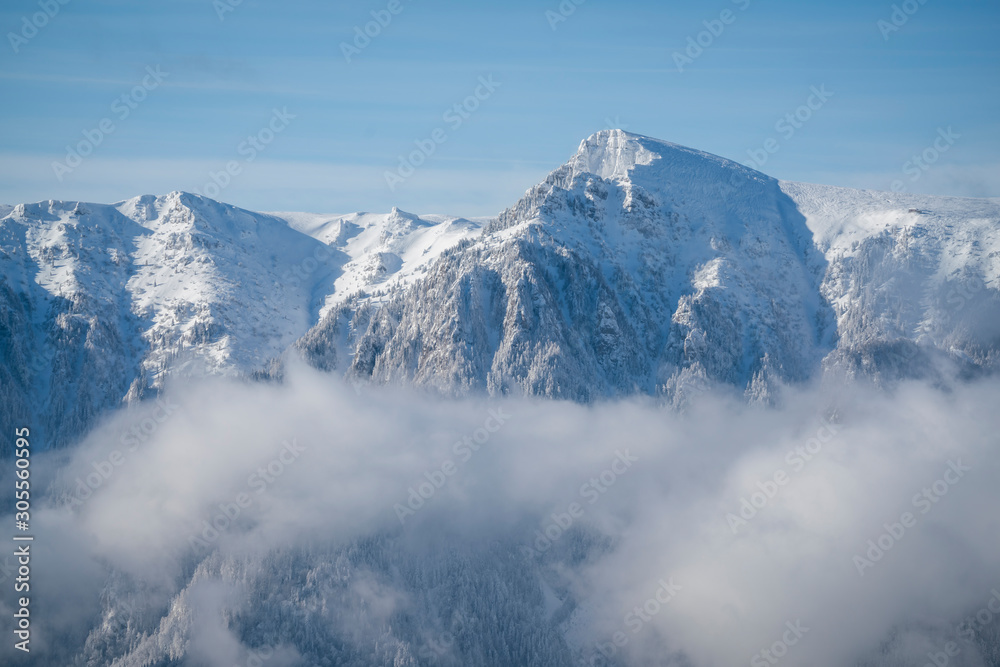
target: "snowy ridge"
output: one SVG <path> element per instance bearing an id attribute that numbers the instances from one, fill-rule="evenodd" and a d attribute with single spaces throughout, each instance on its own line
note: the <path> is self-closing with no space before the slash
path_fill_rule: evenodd
<path id="1" fill-rule="evenodd" d="M 4 424 L 35 413 L 58 444 L 80 435 L 104 410 L 159 389 L 171 375 L 204 372 L 245 376 L 274 375 L 290 348 L 319 368 L 371 383 L 413 383 L 445 393 L 523 393 L 584 401 L 643 392 L 679 405 L 708 385 L 728 386 L 752 401 L 773 402 L 783 386 L 833 371 L 888 384 L 899 378 L 994 372 L 1000 362 L 1000 205 L 996 201 L 894 194 L 783 182 L 718 156 L 619 130 L 604 130 L 585 140 L 571 158 L 495 219 L 480 220 L 392 211 L 387 214 L 255 213 L 186 193 L 139 197 L 112 205 L 52 201 L 8 207 L 0 219 L 0 374 Z"/>
<path id="2" fill-rule="evenodd" d="M 277 356 L 316 320 L 319 304 L 316 291 L 322 292 L 337 265 L 333 261 L 304 280 L 287 280 L 283 275 L 287 269 L 323 251 L 315 241 L 293 231 L 278 219 L 250 212 L 185 193 L 172 193 L 164 197 L 142 197 L 121 203 L 118 208 L 149 231 L 137 238 L 134 256 L 137 270 L 128 283 L 135 312 L 153 323 L 144 335 L 152 352 L 146 359 L 147 370 L 155 375 L 168 371 L 168 360 L 189 350 L 212 373 L 251 372 Z"/>
<path id="3" fill-rule="evenodd" d="M 457 243 L 480 234 L 481 225 L 465 219 L 445 216 L 418 216 L 395 208 L 388 214 L 357 213 L 335 216 L 300 213 L 274 213 L 293 228 L 345 253 L 349 259 L 341 268 L 342 272 L 335 282 L 332 293 L 327 297 L 321 316 L 355 296 L 361 303 L 380 298 L 393 290 L 412 283 L 443 252 Z"/>
<path id="4" fill-rule="evenodd" d="M 80 433 L 107 408 L 118 404 L 129 391 L 138 373 L 140 320 L 132 312 L 125 284 L 134 269 L 128 247 L 144 230 L 112 207 L 53 201 L 16 206 L 0 223 L 0 334 L 3 338 L 0 391 L 0 415 L 5 427 L 19 420 L 30 420 L 46 438 L 59 443 Z"/>
<path id="5" fill-rule="evenodd" d="M 175 192 L 159 197 L 146 195 L 111 205 L 53 201 L 13 206 L 0 221 L 0 304 L 6 341 L 0 366 L 4 424 L 32 417 L 53 444 L 65 443 L 80 434 L 107 409 L 160 389 L 172 374 L 203 373 L 249 376 L 264 372 L 318 321 L 325 306 L 360 290 L 392 280 L 403 282 L 427 265 L 441 249 L 479 230 L 477 224 L 452 218 L 425 220 L 397 212 L 386 216 L 358 214 L 343 217 L 345 232 L 339 240 L 320 233 L 323 241 L 290 227 L 288 221 L 273 215 L 254 213 L 192 194 Z M 388 277 L 375 262 L 392 267 L 397 275 Z"/>
<path id="6" fill-rule="evenodd" d="M 899 194 L 784 182 L 781 187 L 795 200 L 829 265 L 823 284 L 823 293 L 837 311 L 839 346 L 825 364 L 856 376 L 870 376 L 878 382 L 897 377 L 935 377 L 942 354 L 968 374 L 997 368 L 1000 338 L 1000 206 L 989 200 Z"/>

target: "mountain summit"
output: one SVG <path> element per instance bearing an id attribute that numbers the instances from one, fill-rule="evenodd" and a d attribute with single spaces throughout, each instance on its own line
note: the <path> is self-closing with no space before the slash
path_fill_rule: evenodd
<path id="1" fill-rule="evenodd" d="M 605 179 L 614 180 L 628 177 L 631 170 L 638 165 L 649 165 L 656 159 L 662 157 L 663 150 L 650 151 L 642 143 L 656 141 L 620 130 L 604 130 L 593 135 L 582 142 L 577 152 L 567 165 L 576 173 L 590 173 Z M 660 147 L 667 148 L 676 146 L 665 142 L 656 142 Z"/>
<path id="2" fill-rule="evenodd" d="M 998 325 L 996 230 L 1000 209 L 989 201 L 887 194 L 781 182 L 729 160 L 689 148 L 617 130 L 605 130 L 586 139 L 572 158 L 485 227 L 483 235 L 444 254 L 421 281 L 393 295 L 380 309 L 321 323 L 308 337 L 310 355 L 329 360 L 324 341 L 350 340 L 349 374 L 364 381 L 413 383 L 451 394 L 475 391 L 524 393 L 584 401 L 639 392 L 662 395 L 678 405 L 692 392 L 710 385 L 731 385 L 753 401 L 771 401 L 776 386 L 804 381 L 828 370 L 881 382 L 936 372 L 940 364 L 956 363 L 966 370 L 995 367 Z M 964 302 L 957 310 L 942 306 L 951 295 L 953 303 Z M 965 255 L 966 264 L 945 259 Z"/>
<path id="3" fill-rule="evenodd" d="M 721 382 L 760 392 L 772 376 L 788 382 L 808 379 L 831 348 L 836 318 L 818 289 L 825 260 L 812 244 L 805 220 L 776 181 L 725 159 L 617 130 L 601 132 L 584 141 L 577 154 L 487 227 L 482 237 L 443 256 L 431 274 L 382 308 L 359 341 L 351 373 L 381 382 L 414 382 L 450 393 L 477 390 L 502 393 L 519 392 L 584 401 L 639 392 L 675 394 L 686 385 Z"/>

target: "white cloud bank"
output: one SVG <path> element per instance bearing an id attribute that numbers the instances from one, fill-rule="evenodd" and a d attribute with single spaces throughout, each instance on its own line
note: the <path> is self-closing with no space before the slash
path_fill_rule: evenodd
<path id="1" fill-rule="evenodd" d="M 950 665 L 990 665 L 961 619 L 986 608 L 1000 585 L 1000 410 L 1000 384 L 992 380 L 945 391 L 909 384 L 887 396 L 856 387 L 789 392 L 784 407 L 764 410 L 708 395 L 682 416 L 640 400 L 593 406 L 517 399 L 444 401 L 405 391 L 355 391 L 311 370 L 295 369 L 279 387 L 214 380 L 172 389 L 165 398 L 171 415 L 151 405 L 113 417 L 71 453 L 35 458 L 36 475 L 51 471 L 53 493 L 63 503 L 36 512 L 37 642 L 81 643 L 96 624 L 109 569 L 146 587 L 149 605 L 211 608 L 210 619 L 178 633 L 189 645 L 170 659 L 225 666 L 254 657 L 225 621 L 253 606 L 244 593 L 198 582 L 178 597 L 195 564 L 211 552 L 246 562 L 298 546 L 345 545 L 373 535 L 391 535 L 404 558 L 416 561 L 496 543 L 536 572 L 542 599 L 539 615 L 566 642 L 565 655 L 576 664 L 611 664 L 740 665 L 923 665 L 954 643 Z M 356 637 L 428 607 L 420 589 L 401 589 L 384 576 L 356 573 L 350 592 L 368 614 L 346 633 Z M 465 659 L 448 650 L 412 645 L 409 652 L 427 664 Z M 277 646 L 281 664 L 297 664 L 299 653 L 292 646 Z M 579 536 L 596 537 L 602 546 L 573 553 Z M 152 621 L 147 632 L 167 632 Z"/>

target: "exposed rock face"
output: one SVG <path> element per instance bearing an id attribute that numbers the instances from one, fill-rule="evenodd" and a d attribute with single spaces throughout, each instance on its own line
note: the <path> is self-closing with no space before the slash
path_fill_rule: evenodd
<path id="1" fill-rule="evenodd" d="M 691 383 L 714 382 L 749 390 L 755 379 L 754 398 L 765 399 L 770 380 L 797 381 L 807 379 L 834 345 L 835 318 L 819 287 L 826 265 L 794 203 L 773 179 L 721 158 L 618 131 L 605 131 L 585 141 L 576 155 L 486 228 L 482 237 L 445 254 L 428 276 L 381 309 L 360 341 L 351 372 L 381 382 L 410 381 L 450 393 L 481 389 L 496 393 L 519 392 L 584 401 L 639 392 L 681 397 Z"/>

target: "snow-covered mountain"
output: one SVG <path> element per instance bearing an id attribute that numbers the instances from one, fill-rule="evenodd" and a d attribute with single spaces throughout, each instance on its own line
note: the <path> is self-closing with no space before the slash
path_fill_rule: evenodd
<path id="1" fill-rule="evenodd" d="M 38 596 L 48 652 L 32 653 L 34 664 L 169 666 L 187 664 L 486 665 L 647 664 L 606 659 L 627 624 L 606 614 L 654 594 L 641 579 L 684 573 L 680 630 L 649 658 L 679 664 L 735 664 L 660 651 L 706 627 L 737 629 L 756 643 L 755 616 L 787 612 L 760 602 L 809 600 L 819 628 L 843 621 L 826 608 L 856 609 L 879 599 L 881 626 L 834 637 L 858 639 L 858 667 L 899 664 L 956 638 L 952 626 L 979 604 L 976 572 L 993 571 L 990 514 L 977 511 L 992 469 L 985 445 L 993 442 L 989 383 L 955 386 L 961 410 L 936 404 L 946 393 L 912 393 L 897 406 L 883 393 L 861 389 L 842 411 L 829 409 L 826 392 L 802 391 L 792 409 L 733 411 L 713 399 L 685 414 L 629 403 L 585 410 L 564 401 L 436 401 L 423 394 L 523 394 L 584 402 L 643 393 L 678 408 L 710 386 L 758 403 L 781 403 L 788 386 L 837 375 L 888 386 L 905 377 L 944 383 L 994 372 L 1000 364 L 1000 201 L 891 194 L 780 181 L 715 155 L 620 131 L 603 131 L 585 140 L 572 158 L 493 220 L 474 220 L 436 215 L 255 213 L 181 191 L 105 205 L 54 201 L 0 208 L 0 428 L 31 425 L 35 449 L 71 444 L 113 408 L 159 393 L 173 378 L 204 373 L 254 380 L 279 378 L 290 355 L 355 382 L 414 385 L 431 392 L 354 394 L 316 372 L 278 384 L 211 383 L 177 399 L 186 411 L 126 455 L 115 448 L 118 429 L 156 411 L 147 403 L 114 418 L 73 451 L 41 454 L 68 463 L 31 511 L 46 531 Z M 889 590 L 870 577 L 855 591 L 848 542 L 864 545 L 870 530 L 956 451 L 978 466 L 958 495 L 905 538 L 916 564 Z M 845 431 L 838 455 L 819 460 L 760 514 L 757 537 L 732 535 L 724 517 L 770 460 L 833 425 Z M 999 653 L 996 623 L 962 644 L 964 665 Z M 631 477 L 585 515 L 569 513 L 588 488 L 597 500 L 622 473 Z M 505 407 L 521 414 L 473 459 L 480 444 Z M 933 599 L 975 591 L 927 616 L 910 591 Z M 954 577 L 925 592 L 911 580 L 946 570 Z M 617 462 L 629 445 L 644 464 L 620 473 Z M 661 636 L 654 621 L 629 650 Z M 309 463 L 288 463 L 289 438 Z M 56 553 L 70 553 L 64 573 L 53 568 Z M 816 432 L 816 414 L 834 415 Z M 127 455 L 128 474 L 113 472 Z"/>
<path id="2" fill-rule="evenodd" d="M 833 371 L 885 382 L 901 377 L 941 374 L 950 365 L 967 374 L 996 370 L 1000 345 L 1000 205 L 996 201 L 895 194 L 781 182 L 724 158 L 614 129 L 587 138 L 572 158 L 495 219 L 487 222 L 403 213 L 331 215 L 250 212 L 188 193 L 146 196 L 111 205 L 54 201 L 14 206 L 0 218 L 0 417 L 5 425 L 30 418 L 55 445 L 81 434 L 102 411 L 160 388 L 170 375 L 203 371 L 248 376 L 273 375 L 281 355 L 294 349 L 319 368 L 378 383 L 412 383 L 451 395 L 475 392 L 531 394 L 585 401 L 635 393 L 659 395 L 676 404 L 709 384 L 731 387 L 753 401 L 772 401 L 776 387 Z"/>
<path id="3" fill-rule="evenodd" d="M 775 181 L 740 165 L 700 152 L 620 132 L 602 132 L 585 141 L 576 155 L 486 228 L 483 236 L 444 255 L 427 277 L 380 310 L 359 343 L 351 372 L 383 382 L 412 381 L 451 392 L 484 389 L 495 393 L 520 392 L 580 400 L 639 392 L 676 394 L 680 387 L 708 381 L 730 384 L 755 391 L 773 375 L 792 381 L 807 379 L 834 344 L 835 323 L 830 305 L 819 294 L 824 265 L 795 206 Z"/>
<path id="4" fill-rule="evenodd" d="M 837 312 L 838 349 L 825 360 L 825 367 L 882 381 L 899 377 L 933 378 L 943 372 L 942 366 L 955 365 L 962 374 L 997 369 L 1000 349 L 1000 208 L 996 201 L 888 193 L 795 183 L 781 183 L 782 190 L 795 201 L 828 265 L 822 283 L 822 295 Z"/>
<path id="5" fill-rule="evenodd" d="M 310 229 L 319 239 L 296 229 L 283 217 L 251 212 L 191 194 L 176 192 L 160 197 L 144 196 L 110 205 L 52 201 L 14 207 L 0 222 L 0 315 L 1 321 L 0 406 L 3 424 L 36 423 L 43 443 L 62 444 L 83 432 L 103 411 L 160 389 L 171 375 L 198 373 L 251 376 L 263 373 L 319 320 L 321 312 L 344 294 L 363 302 L 362 291 L 393 280 L 405 282 L 445 247 L 478 229 L 475 223 L 448 218 L 425 220 L 396 210 L 389 215 L 320 216 L 343 230 L 332 238 L 321 224 Z M 309 215 L 289 215 L 290 220 L 308 227 Z"/>
<path id="6" fill-rule="evenodd" d="M 516 392 L 581 400 L 639 392 L 664 395 L 677 404 L 708 383 L 734 386 L 752 400 L 771 400 L 774 383 L 798 382 L 814 376 L 822 367 L 882 382 L 900 377 L 933 374 L 938 363 L 958 362 L 966 371 L 995 368 L 1000 344 L 1000 207 L 991 201 L 889 194 L 781 182 L 723 158 L 621 131 L 603 131 L 584 141 L 576 155 L 485 228 L 483 236 L 447 251 L 422 280 L 397 293 L 383 308 L 352 321 L 349 334 L 357 336 L 350 374 L 379 382 L 411 382 L 451 393 L 483 390 L 493 393 Z M 325 360 L 323 342 L 341 339 L 344 314 L 330 316 L 306 337 L 314 359 Z"/>

